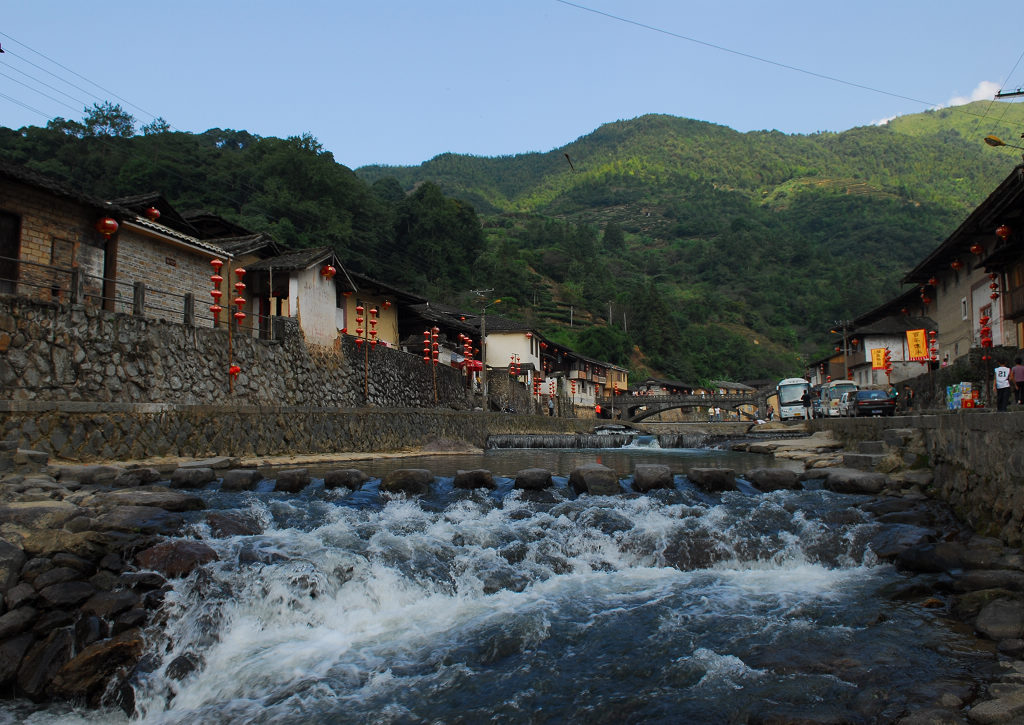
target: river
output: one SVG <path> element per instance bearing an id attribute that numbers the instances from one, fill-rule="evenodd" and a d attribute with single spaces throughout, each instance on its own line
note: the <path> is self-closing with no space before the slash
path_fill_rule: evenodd
<path id="1" fill-rule="evenodd" d="M 941 616 L 899 596 L 916 582 L 875 559 L 867 543 L 880 526 L 856 506 L 869 499 L 814 489 L 761 494 L 741 480 L 739 491 L 711 495 L 695 489 L 682 474 L 693 466 L 747 469 L 774 464 L 763 456 L 720 451 L 640 449 L 494 451 L 475 455 L 358 462 L 357 466 L 377 477 L 394 467 L 427 467 L 440 476 L 429 495 L 419 498 L 381 496 L 376 478 L 357 491 L 324 490 L 320 480 L 298 495 L 273 493 L 268 482 L 255 492 L 220 493 L 215 486 L 201 492 L 211 507 L 259 521 L 263 533 L 208 540 L 221 560 L 176 583 L 136 684 L 137 722 L 152 723 L 740 723 L 770 720 L 774 716 L 821 718 L 855 716 L 865 722 L 890 722 L 902 713 L 932 702 L 943 687 L 972 681 L 987 660 L 970 637 Z M 575 464 L 599 461 L 628 476 L 636 462 L 668 463 L 677 474 L 675 489 L 616 497 L 574 496 L 565 477 Z M 7 704 L 8 722 L 129 722 L 120 711 L 91 712 Z M 510 474 L 535 465 L 560 473 L 551 491 L 529 493 L 513 490 Z M 494 492 L 453 490 L 451 477 L 457 469 L 480 467 L 500 475 Z M 195 535 L 209 536 L 205 523 L 195 523 Z"/>

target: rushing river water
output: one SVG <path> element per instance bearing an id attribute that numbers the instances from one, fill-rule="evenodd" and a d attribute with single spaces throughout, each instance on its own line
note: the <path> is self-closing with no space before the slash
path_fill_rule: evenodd
<path id="1" fill-rule="evenodd" d="M 440 475 L 428 497 L 381 496 L 376 478 L 357 491 L 325 491 L 318 480 L 298 496 L 270 492 L 221 493 L 214 487 L 202 492 L 210 507 L 259 520 L 263 533 L 208 540 L 221 559 L 176 584 L 166 601 L 163 634 L 153 633 L 149 671 L 136 684 L 138 720 L 148 723 L 650 723 L 737 723 L 766 720 L 773 714 L 822 718 L 854 713 L 865 722 L 885 722 L 936 698 L 936 683 L 969 680 L 979 660 L 969 639 L 931 611 L 894 596 L 910 579 L 876 560 L 866 543 L 880 527 L 855 505 L 868 499 L 816 490 L 759 493 L 741 481 L 740 491 L 711 495 L 696 490 L 681 474 L 691 467 L 727 466 L 740 472 L 769 463 L 764 457 L 715 451 L 634 449 L 617 451 L 489 451 L 481 455 L 356 463 L 373 476 L 395 467 L 427 467 Z M 501 477 L 496 491 L 455 491 L 450 482 L 456 468 L 484 467 L 504 476 L 535 465 L 567 475 L 574 465 L 599 460 L 627 477 L 637 462 L 665 462 L 678 472 L 675 489 L 617 497 L 574 496 L 561 476 L 552 491 L 529 494 L 512 489 L 512 478 Z M 52 708 L 29 716 L 28 722 L 125 722 L 121 712 L 82 713 Z"/>

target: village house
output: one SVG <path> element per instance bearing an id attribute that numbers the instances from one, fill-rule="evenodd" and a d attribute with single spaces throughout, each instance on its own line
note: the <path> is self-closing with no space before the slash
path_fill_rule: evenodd
<path id="1" fill-rule="evenodd" d="M 1011 250 L 1018 249 L 1024 213 L 1024 167 L 1018 166 L 960 225 L 946 240 L 904 277 L 904 282 L 916 285 L 929 317 L 936 322 L 939 354 L 945 360 L 955 361 L 980 344 L 980 319 L 988 316 L 994 346 L 1020 347 L 1024 308 L 1018 307 L 1007 314 L 1003 302 L 1007 285 L 1018 291 L 1024 284 L 1021 275 L 1019 251 L 1016 256 Z"/>
<path id="2" fill-rule="evenodd" d="M 196 237 L 179 218 L 179 229 L 159 221 L 165 213 L 174 218 L 166 202 L 152 203 L 140 212 L 129 206 L 100 200 L 70 190 L 67 186 L 25 167 L 0 161 L 0 291 L 44 299 L 68 299 L 113 311 L 140 314 L 180 322 L 193 312 L 195 301 L 205 295 L 209 285 L 210 263 L 222 251 Z"/>

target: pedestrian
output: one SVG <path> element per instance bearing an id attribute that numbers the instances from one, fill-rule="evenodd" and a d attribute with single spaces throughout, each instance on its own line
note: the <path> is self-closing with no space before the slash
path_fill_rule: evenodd
<path id="1" fill-rule="evenodd" d="M 773 421 L 774 419 L 774 409 L 772 405 L 768 405 L 767 410 L 767 418 L 769 422 Z"/>
<path id="2" fill-rule="evenodd" d="M 1006 411 L 1011 395 L 1011 369 L 1001 362 L 995 369 L 993 383 L 996 395 L 997 405 L 997 411 L 1000 412 Z"/>
<path id="3" fill-rule="evenodd" d="M 721 408 L 716 406 L 715 409 L 715 420 L 719 422 L 721 422 L 722 418 Z"/>
<path id="4" fill-rule="evenodd" d="M 906 412 L 909 413 L 913 411 L 914 399 L 914 390 L 908 385 L 904 385 L 904 403 Z"/>
<path id="5" fill-rule="evenodd" d="M 1011 371 L 1012 379 L 1014 383 L 1016 396 L 1016 403 L 1020 405 L 1024 405 L 1024 358 L 1019 357 L 1015 359 L 1015 364 Z"/>
<path id="6" fill-rule="evenodd" d="M 812 403 L 809 391 L 805 390 L 801 397 L 801 401 L 804 408 L 804 418 L 808 420 L 812 419 Z"/>
<path id="7" fill-rule="evenodd" d="M 549 396 L 548 403 L 548 408 L 549 416 L 554 416 L 555 406 L 553 398 Z"/>

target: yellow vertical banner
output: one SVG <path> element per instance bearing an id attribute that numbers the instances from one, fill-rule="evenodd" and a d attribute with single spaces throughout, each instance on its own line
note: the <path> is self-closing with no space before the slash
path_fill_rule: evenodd
<path id="1" fill-rule="evenodd" d="M 885 356 L 885 348 L 875 348 L 871 350 L 872 369 L 884 369 L 885 365 L 884 354 Z"/>
<path id="2" fill-rule="evenodd" d="M 908 330 L 906 333 L 908 348 L 908 359 L 913 360 L 923 360 L 928 358 L 929 354 L 926 332 L 923 328 L 916 330 Z"/>

